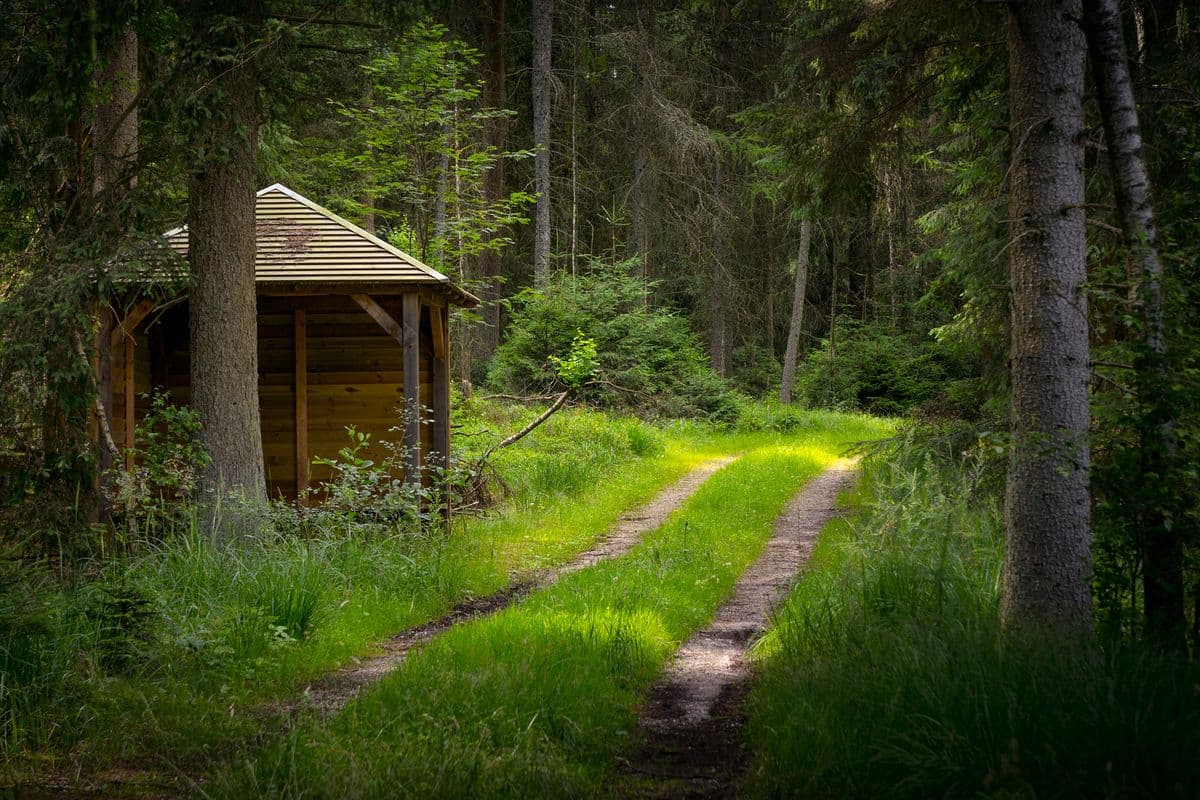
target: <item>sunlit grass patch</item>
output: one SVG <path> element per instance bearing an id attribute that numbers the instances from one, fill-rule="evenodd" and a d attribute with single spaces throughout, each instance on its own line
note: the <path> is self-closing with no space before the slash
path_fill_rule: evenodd
<path id="1" fill-rule="evenodd" d="M 603 790 L 604 778 L 634 731 L 636 704 L 676 648 L 693 630 L 707 622 L 770 535 L 775 518 L 798 487 L 838 458 L 848 444 L 879 432 L 879 425 L 864 419 L 843 416 L 846 425 L 835 433 L 796 442 L 759 434 L 739 441 L 759 448 L 712 476 L 681 509 L 626 556 L 570 575 L 504 613 L 451 630 L 411 656 L 403 669 L 357 700 L 329 725 L 308 724 L 245 766 L 222 775 L 215 784 L 219 796 L 266 794 L 287 797 L 468 796 L 472 797 L 591 796 Z"/>
<path id="2" fill-rule="evenodd" d="M 1195 797 L 1200 786 L 1200 747 L 1194 734 L 1200 719 L 1197 667 L 1170 653 L 1067 639 L 1004 634 L 998 624 L 1002 529 L 999 497 L 987 487 L 988 474 L 955 454 L 949 459 L 902 442 L 869 466 L 866 487 L 856 499 L 860 511 L 847 520 L 833 522 L 823 533 L 807 573 L 754 653 L 760 669 L 750 700 L 749 742 L 756 755 L 749 784 L 749 796 L 900 797 Z"/>

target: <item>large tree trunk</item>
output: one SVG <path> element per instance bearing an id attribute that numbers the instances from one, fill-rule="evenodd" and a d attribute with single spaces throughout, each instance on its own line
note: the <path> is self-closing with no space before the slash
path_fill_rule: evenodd
<path id="1" fill-rule="evenodd" d="M 1172 507 L 1178 505 L 1169 476 L 1176 451 L 1174 414 L 1164 328 L 1162 274 L 1150 188 L 1117 0 L 1085 0 L 1085 23 L 1107 143 L 1108 158 L 1122 228 L 1138 272 L 1135 305 L 1140 315 L 1142 340 L 1135 377 L 1141 408 L 1138 489 L 1136 502 L 1143 562 L 1143 584 L 1146 621 L 1150 634 L 1183 648 L 1185 631 L 1183 553 L 1181 538 L 1172 528 Z"/>
<path id="2" fill-rule="evenodd" d="M 808 268 L 810 253 L 812 224 L 810 219 L 806 217 L 801 224 L 799 249 L 797 259 L 792 311 L 789 326 L 783 365 L 780 401 L 786 404 L 791 403 L 795 377 L 797 356 L 806 296 Z"/>
<path id="3" fill-rule="evenodd" d="M 237 63 L 214 59 L 207 65 L 206 76 L 211 92 L 205 97 L 212 115 L 205 122 L 197 147 L 205 156 L 188 178 L 189 259 L 194 281 L 190 294 L 191 402 L 203 422 L 202 440 L 213 462 L 206 475 L 208 487 L 222 495 L 238 492 L 253 500 L 266 497 L 259 410 L 255 272 L 255 179 L 259 122 L 258 87 L 250 64 L 245 61 L 245 36 L 236 41 L 217 41 L 216 51 L 236 52 Z"/>
<path id="4" fill-rule="evenodd" d="M 138 65 L 138 36 L 130 25 L 111 44 L 95 79 L 100 97 L 95 109 L 92 130 L 93 162 L 92 195 L 97 207 L 111 204 L 118 194 L 132 187 L 136 181 L 136 163 L 138 144 L 138 111 L 136 101 L 139 80 Z M 100 320 L 96 342 L 96 371 L 99 397 L 92 428 L 99 456 L 97 480 L 95 487 L 98 514 L 108 514 L 107 488 L 104 476 L 115 465 L 109 429 L 113 414 L 111 333 L 112 315 L 110 310 L 102 307 L 97 313 Z"/>
<path id="5" fill-rule="evenodd" d="M 1012 436 L 1005 506 L 1006 540 L 1001 617 L 1007 627 L 1044 626 L 1079 633 L 1090 631 L 1092 620 L 1089 495 L 1088 491 L 1089 355 L 1085 283 L 1083 141 L 1084 39 L 1080 23 L 1082 0 L 1010 3 L 1008 24 L 1012 151 L 1010 206 L 1012 309 L 1011 377 L 1012 387 Z"/>
<path id="6" fill-rule="evenodd" d="M 553 0 L 533 0 L 533 70 L 532 75 L 535 190 L 537 194 L 534 239 L 534 282 L 536 287 L 545 287 L 549 276 L 551 237 L 550 159 L 551 155 L 550 129 L 551 107 L 551 53 Z"/>
<path id="7" fill-rule="evenodd" d="M 112 43 L 108 56 L 97 77 L 98 90 L 101 94 L 100 102 L 96 105 L 92 131 L 93 161 L 93 194 L 99 202 L 104 202 L 106 193 L 122 188 L 132 187 L 135 183 L 136 152 L 138 145 L 138 110 L 135 102 L 138 89 L 138 35 L 130 25 Z"/>

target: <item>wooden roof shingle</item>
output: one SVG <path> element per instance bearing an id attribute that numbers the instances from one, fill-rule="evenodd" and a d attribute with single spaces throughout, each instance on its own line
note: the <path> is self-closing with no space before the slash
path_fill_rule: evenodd
<path id="1" fill-rule="evenodd" d="M 448 292 L 457 303 L 474 307 L 478 299 L 454 284 L 444 275 L 378 237 L 277 182 L 258 192 L 256 204 L 256 282 L 260 284 L 316 284 L 333 286 L 362 284 L 373 286 L 404 284 L 437 286 Z M 171 250 L 186 258 L 188 250 L 188 231 L 185 225 L 165 233 L 164 237 Z"/>

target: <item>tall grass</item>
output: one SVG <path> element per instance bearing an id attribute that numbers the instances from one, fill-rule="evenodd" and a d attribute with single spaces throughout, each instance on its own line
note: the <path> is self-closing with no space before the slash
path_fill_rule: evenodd
<path id="1" fill-rule="evenodd" d="M 950 457 L 909 439 L 871 460 L 862 512 L 850 523 L 833 523 L 824 535 L 810 572 L 779 614 L 774 631 L 757 649 L 762 668 L 751 698 L 751 743 L 757 756 L 749 785 L 754 796 L 873 797 L 1195 797 L 1200 791 L 1200 670 L 1165 654 L 1042 636 L 1003 635 L 996 624 L 1003 526 L 994 479 L 985 461 Z"/>
<path id="2" fill-rule="evenodd" d="M 634 733 L 638 701 L 682 639 L 707 621 L 770 534 L 775 516 L 799 486 L 835 458 L 847 443 L 878 434 L 883 427 L 863 418 L 827 416 L 840 422 L 830 434 L 783 441 L 759 436 L 756 450 L 717 473 L 662 527 L 626 556 L 573 574 L 499 615 L 454 629 L 410 656 L 404 668 L 355 701 L 327 727 L 313 720 L 252 760 L 218 777 L 210 791 L 221 797 L 588 797 L 606 793 L 606 776 Z"/>
<path id="3" fill-rule="evenodd" d="M 634 444 L 634 435 L 653 442 L 668 438 L 638 422 L 575 409 L 504 452 L 500 469 L 513 490 L 512 500 L 484 517 L 459 520 L 450 532 L 364 529 L 331 521 L 300 536 L 269 529 L 220 545 L 185 523 L 156 543 L 144 543 L 136 553 L 81 567 L 84 579 L 72 584 L 30 578 L 23 563 L 12 568 L 13 581 L 0 583 L 0 785 L 33 779 L 28 772 L 66 757 L 73 767 L 94 768 L 123 758 L 154 765 L 199 758 L 257 734 L 261 721 L 245 711 L 260 702 L 296 691 L 305 681 L 364 651 L 391 632 L 432 619 L 466 598 L 497 591 L 519 575 L 566 560 L 602 534 L 625 509 L 644 501 L 722 444 L 691 446 L 675 438 L 656 449 Z"/>

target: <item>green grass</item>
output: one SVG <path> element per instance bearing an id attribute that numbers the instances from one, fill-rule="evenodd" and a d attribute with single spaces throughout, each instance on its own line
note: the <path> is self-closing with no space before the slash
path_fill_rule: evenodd
<path id="1" fill-rule="evenodd" d="M 351 704 L 327 726 L 313 721 L 219 777 L 207 790 L 219 796 L 342 797 L 451 796 L 471 797 L 590 796 L 605 791 L 605 779 L 633 732 L 635 705 L 680 641 L 707 621 L 769 536 L 775 516 L 803 482 L 829 464 L 851 442 L 880 435 L 887 426 L 863 417 L 814 413 L 807 435 L 782 438 L 774 434 L 730 437 L 729 442 L 754 451 L 710 479 L 682 509 L 627 556 L 571 575 L 498 615 L 453 629 L 410 656 L 405 666 Z"/>
<path id="2" fill-rule="evenodd" d="M 244 711 L 269 698 L 289 696 L 304 681 L 331 669 L 393 632 L 435 618 L 462 600 L 500 590 L 516 576 L 564 562 L 608 529 L 622 513 L 729 444 L 709 435 L 694 444 L 630 419 L 616 419 L 594 412 L 567 410 L 499 458 L 499 468 L 513 492 L 501 508 L 485 517 L 461 519 L 448 536 L 407 532 L 363 537 L 332 529 L 309 538 L 271 536 L 222 547 L 186 530 L 117 563 L 100 564 L 82 585 L 61 588 L 44 581 L 32 599 L 16 591 L 0 593 L 0 783 L 36 778 L 36 771 L 59 762 L 86 769 L 125 759 L 147 764 L 203 760 L 257 734 L 261 722 Z M 491 423 L 504 431 L 537 411 L 494 408 Z"/>
<path id="3" fill-rule="evenodd" d="M 761 668 L 751 696 L 749 742 L 756 756 L 750 779 L 750 797 L 1196 797 L 1200 792 L 1200 670 L 1172 656 L 1118 644 L 1001 635 L 997 622 L 1002 533 L 998 494 L 982 463 L 943 458 L 909 442 L 869 464 L 867 485 L 852 521 L 830 523 L 814 556 L 813 567 L 782 609 L 773 632 L 755 650 Z"/>

